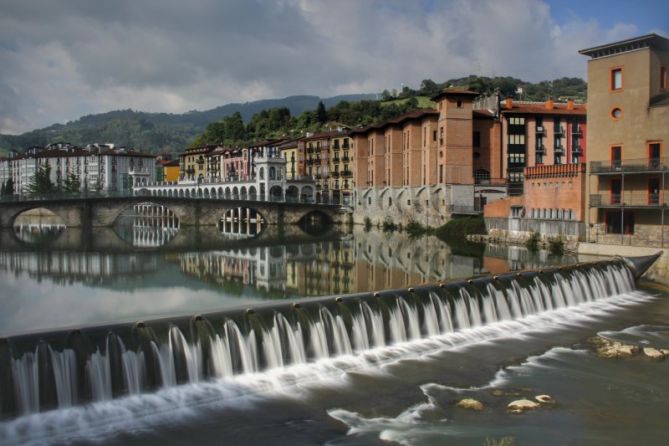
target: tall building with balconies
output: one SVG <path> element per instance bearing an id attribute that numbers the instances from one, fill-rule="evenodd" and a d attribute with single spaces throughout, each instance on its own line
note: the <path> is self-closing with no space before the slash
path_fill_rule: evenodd
<path id="1" fill-rule="evenodd" d="M 589 162 L 588 224 L 590 242 L 655 246 L 665 246 L 669 235 L 665 223 L 665 211 L 669 201 L 666 196 L 669 161 L 665 152 L 669 134 L 669 88 L 667 74 L 669 63 L 669 40 L 656 33 L 581 50 L 581 54 L 588 56 L 588 150 Z"/>

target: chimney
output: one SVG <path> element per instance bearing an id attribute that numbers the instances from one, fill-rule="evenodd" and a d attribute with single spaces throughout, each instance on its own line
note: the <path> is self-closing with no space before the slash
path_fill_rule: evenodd
<path id="1" fill-rule="evenodd" d="M 505 102 L 505 108 L 508 109 L 512 109 L 513 103 L 513 99 L 509 96 L 510 97 L 506 97 Z"/>
<path id="2" fill-rule="evenodd" d="M 545 103 L 545 108 L 549 110 L 555 109 L 554 108 L 554 102 L 553 98 L 549 98 Z"/>
<path id="3" fill-rule="evenodd" d="M 568 99 L 567 104 L 567 109 L 569 110 L 573 110 L 574 108 L 574 100 L 572 99 Z"/>

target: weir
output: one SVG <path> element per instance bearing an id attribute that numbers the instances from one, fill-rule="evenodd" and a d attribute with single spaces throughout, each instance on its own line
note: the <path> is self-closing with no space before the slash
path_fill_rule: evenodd
<path id="1" fill-rule="evenodd" d="M 499 322 L 519 319 L 546 311 L 575 306 L 635 290 L 635 282 L 660 254 L 641 258 L 625 258 L 573 266 L 484 277 L 405 289 L 305 299 L 279 304 L 274 303 L 229 311 L 17 335 L 0 339 L 0 414 L 5 418 L 150 392 L 179 385 L 261 372 L 290 365 L 310 363 L 320 359 L 362 353 L 372 349 L 466 330 Z"/>

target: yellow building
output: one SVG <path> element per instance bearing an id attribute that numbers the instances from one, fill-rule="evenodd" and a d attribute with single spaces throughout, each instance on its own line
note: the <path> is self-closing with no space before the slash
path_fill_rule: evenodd
<path id="1" fill-rule="evenodd" d="M 352 167 L 353 163 L 351 138 L 348 135 L 338 134 L 331 138 L 328 146 L 329 154 L 329 171 L 328 184 L 332 201 L 336 203 L 351 204 L 353 181 Z"/>
<path id="2" fill-rule="evenodd" d="M 162 181 L 164 182 L 173 183 L 179 181 L 180 168 L 180 164 L 179 160 L 172 160 L 163 163 L 163 177 Z"/>
<path id="3" fill-rule="evenodd" d="M 179 181 L 186 182 L 190 181 L 195 182 L 204 182 L 208 177 L 208 168 L 207 155 L 218 146 L 204 146 L 202 147 L 196 147 L 187 149 L 183 154 L 179 155 Z"/>
<path id="4" fill-rule="evenodd" d="M 286 180 L 293 180 L 298 179 L 304 175 L 303 170 L 303 165 L 304 161 L 298 150 L 298 144 L 297 140 L 288 140 L 278 145 L 281 154 L 286 161 Z"/>

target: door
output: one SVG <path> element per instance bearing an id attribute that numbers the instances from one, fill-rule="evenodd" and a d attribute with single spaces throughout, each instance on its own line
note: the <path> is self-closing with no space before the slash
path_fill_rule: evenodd
<path id="1" fill-rule="evenodd" d="M 648 147 L 649 155 L 649 168 L 654 169 L 660 169 L 660 143 L 650 143 Z"/>
<path id="2" fill-rule="evenodd" d="M 618 169 L 621 167 L 622 147 L 620 146 L 612 146 L 611 149 L 611 164 L 614 169 Z"/>

